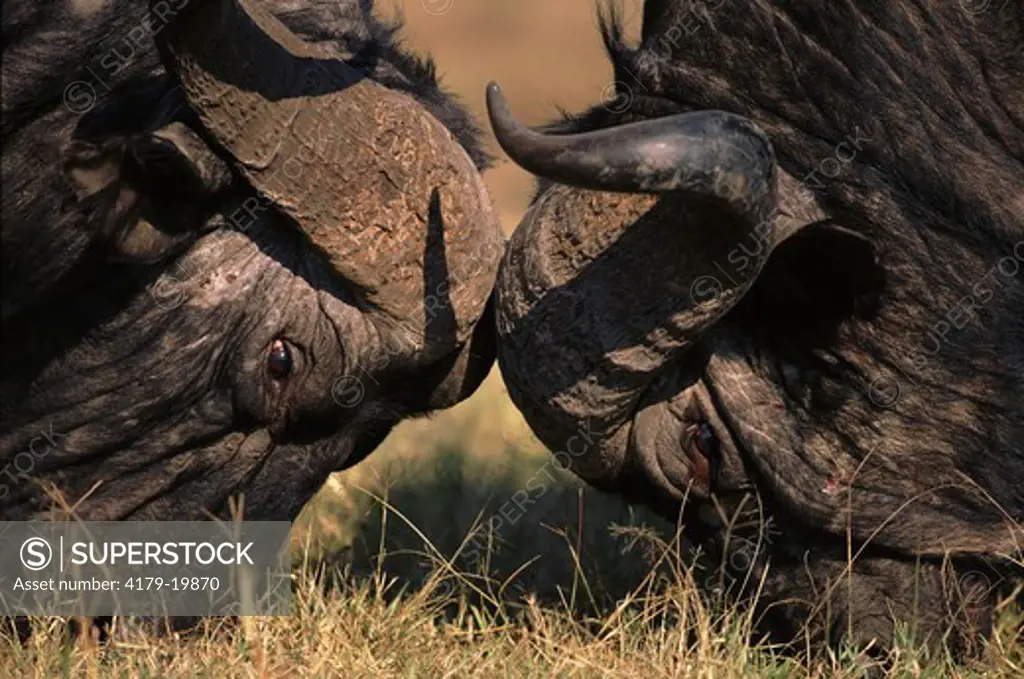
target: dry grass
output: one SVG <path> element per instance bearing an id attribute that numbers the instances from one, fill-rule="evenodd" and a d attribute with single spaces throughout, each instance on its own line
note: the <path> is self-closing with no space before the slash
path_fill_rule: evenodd
<path id="1" fill-rule="evenodd" d="M 293 617 L 247 619 L 239 626 L 212 619 L 194 634 L 178 639 L 131 635 L 95 649 L 66 643 L 62 620 L 36 620 L 39 631 L 26 646 L 0 640 L 0 677 L 369 677 L 789 677 L 864 676 L 873 665 L 847 652 L 807 667 L 785 659 L 751 637 L 749 618 L 740 609 L 702 600 L 692 582 L 692 567 L 678 553 L 672 525 L 590 490 L 556 469 L 508 400 L 497 373 L 492 375 L 473 399 L 431 419 L 402 424 L 372 458 L 347 473 L 336 475 L 299 517 L 295 537 L 297 599 Z M 611 74 L 596 31 L 593 0 L 457 0 L 443 17 L 426 13 L 420 0 L 378 0 L 388 8 L 404 5 L 410 45 L 433 52 L 446 81 L 484 121 L 483 90 L 488 79 L 501 81 L 515 112 L 531 125 L 552 119 L 559 106 L 576 111 L 599 100 Z M 1006 610 L 984 661 L 975 667 L 953 667 L 905 643 L 894 655 L 888 676 L 1024 676 L 1024 652 L 1018 615 Z M 485 177 L 508 230 L 514 227 L 531 194 L 531 180 L 515 167 L 503 163 Z M 503 509 L 509 518 L 470 545 L 465 539 Z M 624 13 L 635 30 L 641 0 L 623 0 Z M 513 498 L 527 487 L 534 502 L 517 511 Z M 476 545 L 483 545 L 481 558 L 469 558 Z M 445 5 L 441 0 L 424 0 L 429 7 Z"/>
<path id="2" fill-rule="evenodd" d="M 898 677 L 1020 677 L 1024 666 L 1019 613 L 1006 609 L 984 659 L 960 668 L 905 641 L 889 659 L 888 667 L 846 651 L 806 666 L 757 641 L 744 609 L 701 597 L 694 585 L 695 565 L 683 555 L 672 525 L 581 486 L 569 475 L 554 469 L 547 454 L 527 436 L 502 438 L 491 430 L 512 431 L 495 397 L 469 401 L 450 415 L 460 428 L 415 424 L 393 437 L 385 454 L 331 480 L 297 520 L 293 545 L 296 600 L 293 617 L 244 619 L 242 625 L 216 619 L 179 638 L 162 638 L 125 631 L 98 649 L 68 642 L 61 619 L 36 619 L 37 633 L 24 647 L 12 640 L 0 641 L 0 677 L 240 677 L 337 677 L 341 678 L 440 677 L 835 677 L 887 676 Z M 533 487 L 532 502 L 521 511 L 508 512 L 517 490 Z M 509 518 L 493 532 L 484 528 L 503 505 Z M 478 560 L 467 557 L 474 543 L 485 546 Z"/>
<path id="3" fill-rule="evenodd" d="M 306 508 L 294 532 L 296 606 L 292 617 L 207 621 L 195 632 L 171 639 L 118 630 L 107 644 L 92 648 L 66 641 L 63 620 L 37 619 L 38 632 L 26 645 L 0 640 L 0 677 L 90 677 L 337 677 L 341 678 L 442 677 L 834 677 L 886 676 L 901 677 L 1019 677 L 1024 666 L 1024 644 L 1019 637 L 1020 616 L 1006 610 L 984 660 L 959 668 L 906 642 L 891 656 L 889 668 L 846 652 L 803 666 L 753 638 L 750 618 L 741 608 L 702 598 L 693 583 L 696 566 L 681 555 L 671 525 L 587 490 L 557 471 L 535 503 L 495 532 L 482 532 L 488 546 L 480 560 L 467 560 L 467 535 L 510 497 L 549 464 L 546 455 L 508 443 L 503 455 L 483 458 L 451 449 L 445 434 L 417 438 L 416 456 L 384 459 L 336 479 Z M 478 403 L 462 413 L 471 432 L 489 422 L 490 411 Z"/>

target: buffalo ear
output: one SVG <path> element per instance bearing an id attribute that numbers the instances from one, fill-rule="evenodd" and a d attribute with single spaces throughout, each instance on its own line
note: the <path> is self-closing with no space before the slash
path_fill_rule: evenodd
<path id="1" fill-rule="evenodd" d="M 782 248 L 776 254 L 782 254 L 780 264 L 788 266 L 789 270 L 797 274 L 808 305 L 806 313 L 826 317 L 832 315 L 839 319 L 858 317 L 868 319 L 877 313 L 886 284 L 885 270 L 880 261 L 880 254 L 873 240 L 857 231 L 834 221 L 827 221 L 812 225 L 795 236 L 787 251 Z"/>
<path id="2" fill-rule="evenodd" d="M 64 151 L 63 168 L 74 198 L 90 212 L 90 224 L 98 241 L 107 243 L 110 260 L 144 264 L 157 262 L 167 257 L 192 240 L 205 224 L 204 203 L 231 184 L 231 173 L 226 163 L 213 153 L 201 138 L 181 122 L 174 122 L 155 131 L 98 142 L 75 140 Z"/>
<path id="3" fill-rule="evenodd" d="M 844 322 L 855 319 L 870 319 L 878 312 L 887 283 L 886 272 L 876 245 L 869 237 L 829 219 L 807 225 L 784 242 L 774 251 L 757 283 L 743 303 L 742 313 L 754 321 L 749 327 L 765 330 L 770 337 L 785 337 L 790 344 L 810 343 L 817 346 L 833 342 L 839 326 Z"/>

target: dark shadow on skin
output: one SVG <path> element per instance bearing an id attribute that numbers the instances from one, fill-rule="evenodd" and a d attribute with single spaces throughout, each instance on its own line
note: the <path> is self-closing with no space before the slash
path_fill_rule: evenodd
<path id="1" fill-rule="evenodd" d="M 454 346 L 457 327 L 448 281 L 450 274 L 446 254 L 444 219 L 439 191 L 436 186 L 431 192 L 426 229 L 426 235 L 423 258 L 424 262 L 424 312 L 427 317 L 425 332 L 425 345 L 430 346 Z"/>

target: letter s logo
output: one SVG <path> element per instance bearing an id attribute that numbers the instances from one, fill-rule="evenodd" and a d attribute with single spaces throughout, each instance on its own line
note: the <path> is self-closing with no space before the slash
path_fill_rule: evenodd
<path id="1" fill-rule="evenodd" d="M 33 571 L 38 571 L 47 567 L 50 563 L 52 559 L 52 549 L 49 544 L 45 539 L 38 537 L 31 537 L 24 541 L 21 548 L 20 553 L 21 560 L 26 569 Z"/>

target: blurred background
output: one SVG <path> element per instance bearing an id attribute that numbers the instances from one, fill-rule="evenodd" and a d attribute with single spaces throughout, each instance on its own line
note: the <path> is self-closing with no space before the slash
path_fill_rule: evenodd
<path id="1" fill-rule="evenodd" d="M 483 570 L 500 580 L 515 572 L 519 588 L 557 599 L 578 573 L 575 558 L 598 581 L 614 573 L 613 582 L 597 583 L 612 596 L 630 590 L 650 570 L 628 547 L 636 540 L 621 534 L 623 529 L 645 531 L 659 520 L 581 486 L 571 474 L 559 472 L 511 403 L 496 368 L 474 397 L 450 411 L 400 425 L 379 450 L 353 469 L 335 475 L 303 513 L 296 536 L 321 559 L 340 562 L 357 571 L 385 570 L 404 580 L 416 580 L 426 564 L 427 541 L 446 558 L 487 542 L 486 564 L 476 557 L 458 564 L 461 568 Z M 484 99 L 485 85 L 493 79 L 502 86 L 516 116 L 529 125 L 540 125 L 558 118 L 561 110 L 579 113 L 607 98 L 613 75 L 599 34 L 596 0 L 376 0 L 382 17 L 404 17 L 403 42 L 416 53 L 434 57 L 443 86 L 458 96 L 486 131 L 488 150 L 499 159 L 484 177 L 508 234 L 516 227 L 533 193 L 533 178 L 506 160 L 490 133 Z M 643 0 L 620 0 L 621 11 L 632 36 L 638 35 Z M 463 544 L 476 525 L 494 523 L 503 507 L 506 515 L 495 530 L 484 530 L 470 547 Z M 517 509 L 510 499 L 528 486 L 533 504 Z"/>

